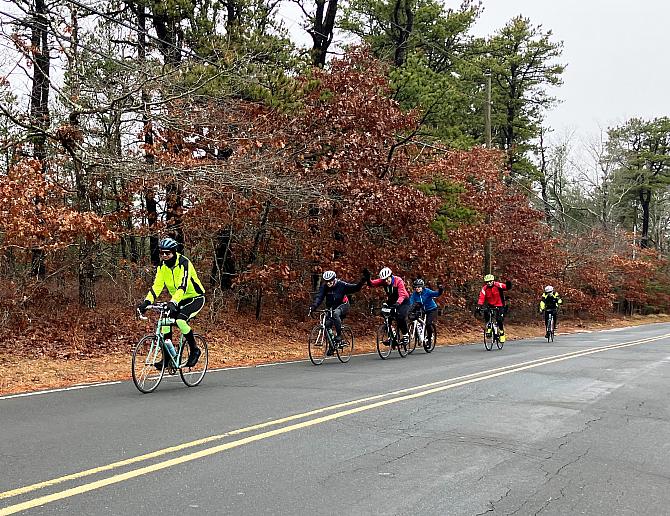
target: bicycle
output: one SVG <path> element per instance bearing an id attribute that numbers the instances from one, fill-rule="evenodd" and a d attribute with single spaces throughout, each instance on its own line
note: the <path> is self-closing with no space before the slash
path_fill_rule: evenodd
<path id="1" fill-rule="evenodd" d="M 548 342 L 553 342 L 555 334 L 555 310 L 547 310 L 547 314 L 545 330 L 546 330 L 545 336 Z"/>
<path id="2" fill-rule="evenodd" d="M 384 322 L 378 327 L 376 337 L 376 342 L 378 354 L 383 360 L 390 356 L 392 349 L 397 349 L 400 356 L 404 358 L 409 354 L 408 346 L 400 344 L 398 337 L 399 333 L 394 316 L 394 309 L 384 303 L 381 308 L 380 312 Z"/>
<path id="3" fill-rule="evenodd" d="M 331 327 L 332 323 L 332 314 L 335 308 L 330 308 L 323 310 L 317 310 L 313 313 L 320 313 L 320 322 L 312 328 L 308 340 L 308 352 L 310 360 L 314 365 L 321 365 L 327 356 L 329 351 L 337 356 L 338 360 L 342 363 L 348 362 L 354 349 L 354 337 L 353 332 L 349 326 L 345 325 L 342 326 L 342 340 L 340 344 L 336 346 L 335 337 Z"/>
<path id="4" fill-rule="evenodd" d="M 491 351 L 493 347 L 494 342 L 498 349 L 502 349 L 504 344 L 504 343 L 500 341 L 500 332 L 497 321 L 497 308 L 487 308 L 485 311 L 485 315 L 487 319 L 484 332 L 484 343 L 486 351 Z"/>
<path id="5" fill-rule="evenodd" d="M 437 336 L 436 325 L 432 322 L 430 326 L 431 332 L 430 338 L 427 337 L 426 316 L 425 310 L 421 309 L 412 321 L 412 324 L 410 328 L 409 354 L 411 354 L 419 344 L 423 347 L 426 353 L 430 353 L 434 350 Z"/>
<path id="6" fill-rule="evenodd" d="M 181 334 L 178 345 L 174 355 L 167 348 L 162 330 L 166 326 L 170 327 L 175 324 L 175 320 L 169 317 L 168 303 L 157 303 L 148 306 L 147 310 L 158 312 L 158 316 L 155 332 L 142 337 L 134 347 L 132 355 L 132 377 L 135 385 L 141 393 L 151 393 L 157 388 L 166 372 L 170 375 L 175 375 L 178 371 L 183 383 L 189 387 L 194 387 L 200 384 L 206 374 L 208 363 L 208 352 L 207 343 L 203 336 L 194 333 L 196 343 L 201 352 L 200 358 L 194 367 L 185 367 L 188 361 L 190 348 Z M 149 319 L 137 311 L 139 318 L 143 320 Z M 169 357 L 166 362 L 163 357 Z M 160 363 L 160 369 L 156 365 Z"/>

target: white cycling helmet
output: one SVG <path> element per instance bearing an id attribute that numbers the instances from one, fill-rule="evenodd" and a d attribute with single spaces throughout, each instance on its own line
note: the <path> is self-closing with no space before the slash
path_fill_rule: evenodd
<path id="1" fill-rule="evenodd" d="M 381 269 L 379 273 L 379 278 L 381 279 L 385 279 L 389 278 L 392 274 L 391 268 L 385 267 Z"/>
<path id="2" fill-rule="evenodd" d="M 335 272 L 331 270 L 326 270 L 322 275 L 323 280 L 327 282 L 334 280 L 336 278 L 336 274 Z"/>
<path id="3" fill-rule="evenodd" d="M 545 286 L 544 291 L 546 293 L 552 293 L 554 291 L 554 287 L 550 285 L 546 285 L 548 286 Z"/>

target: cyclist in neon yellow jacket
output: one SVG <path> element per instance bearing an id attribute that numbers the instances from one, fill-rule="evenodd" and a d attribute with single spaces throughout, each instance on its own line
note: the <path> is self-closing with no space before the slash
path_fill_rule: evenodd
<path id="1" fill-rule="evenodd" d="M 205 291 L 190 260 L 177 252 L 178 243 L 173 238 L 165 238 L 160 241 L 159 248 L 161 263 L 157 268 L 155 280 L 145 299 L 138 307 L 143 314 L 149 305 L 156 301 L 166 286 L 172 298 L 168 304 L 170 311 L 169 317 L 175 319 L 176 323 L 189 346 L 189 358 L 185 367 L 193 367 L 197 362 L 201 353 L 196 344 L 192 328 L 188 324 L 203 308 L 205 301 Z M 171 342 L 171 327 L 164 327 L 165 339 L 169 349 Z M 155 365 L 159 370 L 163 366 L 159 363 Z"/>
<path id="2" fill-rule="evenodd" d="M 560 296 L 551 285 L 547 285 L 544 289 L 544 292 L 541 297 L 539 305 L 539 309 L 541 313 L 544 313 L 545 329 L 547 325 L 550 311 L 554 317 L 554 329 L 557 329 L 558 317 L 558 308 L 563 302 Z M 549 338 L 549 330 L 545 334 L 545 338 Z"/>

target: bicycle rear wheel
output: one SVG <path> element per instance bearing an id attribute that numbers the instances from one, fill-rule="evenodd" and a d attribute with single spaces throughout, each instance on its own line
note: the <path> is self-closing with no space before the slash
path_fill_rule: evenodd
<path id="1" fill-rule="evenodd" d="M 342 326 L 342 342 L 341 346 L 336 346 L 336 353 L 338 358 L 340 362 L 344 363 L 348 362 L 350 358 L 354 348 L 354 337 L 353 332 L 350 327 L 346 326 Z"/>
<path id="2" fill-rule="evenodd" d="M 187 386 L 192 387 L 196 386 L 201 383 L 206 373 L 208 365 L 208 352 L 207 343 L 203 336 L 194 333 L 197 348 L 200 350 L 200 355 L 196 364 L 190 368 L 185 365 L 190 357 L 190 349 L 188 344 L 184 343 L 181 352 L 179 373 L 182 380 Z"/>
<path id="3" fill-rule="evenodd" d="M 157 388 L 163 377 L 165 369 L 163 358 L 163 350 L 156 335 L 150 334 L 145 336 L 135 345 L 132 355 L 132 375 L 133 381 L 138 390 L 143 393 L 151 393 Z M 156 369 L 155 364 L 160 361 L 163 364 L 160 370 Z"/>
<path id="4" fill-rule="evenodd" d="M 554 338 L 554 319 L 553 314 L 550 314 L 548 318 L 547 325 L 547 335 L 548 333 L 547 340 L 549 342 L 553 342 Z"/>
<path id="5" fill-rule="evenodd" d="M 318 325 L 311 330 L 308 340 L 308 351 L 310 360 L 314 365 L 318 365 L 322 364 L 326 356 L 328 345 L 325 336 L 325 327 Z"/>
<path id="6" fill-rule="evenodd" d="M 493 344 L 494 340 L 492 328 L 491 329 L 488 325 L 485 329 L 484 334 L 484 342 L 485 348 L 487 351 L 491 351 L 493 347 Z M 487 330 L 490 330 L 490 333 L 487 333 Z"/>
<path id="7" fill-rule="evenodd" d="M 378 328 L 376 338 L 377 350 L 379 355 L 382 359 L 386 359 L 390 356 L 391 350 L 392 337 L 388 336 L 387 328 L 385 324 L 381 324 Z"/>
<path id="8" fill-rule="evenodd" d="M 435 324 L 430 324 L 430 338 L 426 337 L 424 341 L 423 347 L 426 353 L 430 353 L 434 350 L 436 343 L 437 337 L 437 333 Z"/>

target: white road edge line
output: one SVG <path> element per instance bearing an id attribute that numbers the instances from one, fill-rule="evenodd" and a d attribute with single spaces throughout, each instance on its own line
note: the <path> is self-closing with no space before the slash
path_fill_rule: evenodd
<path id="1" fill-rule="evenodd" d="M 0 400 L 40 395 L 66 391 L 79 390 L 88 388 L 105 386 L 119 384 L 124 382 L 126 380 L 118 380 L 120 381 L 103 382 L 99 383 L 83 384 L 68 387 L 46 390 L 29 392 L 23 393 L 19 393 L 10 395 L 0 396 Z"/>

